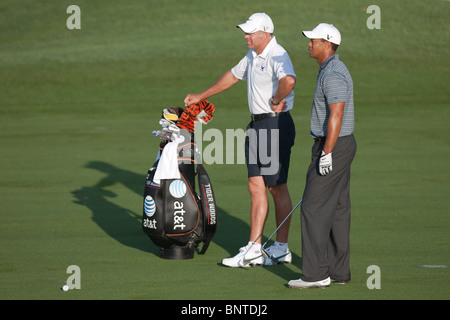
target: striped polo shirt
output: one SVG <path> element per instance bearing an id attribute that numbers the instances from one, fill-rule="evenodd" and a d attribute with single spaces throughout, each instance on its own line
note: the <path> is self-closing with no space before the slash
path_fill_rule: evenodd
<path id="1" fill-rule="evenodd" d="M 325 61 L 320 67 L 312 106 L 311 119 L 311 135 L 313 138 L 320 137 L 325 137 L 327 134 L 327 128 L 329 113 L 329 105 L 334 103 L 345 102 L 343 118 L 339 137 L 347 136 L 353 133 L 355 120 L 354 113 L 353 88 L 353 84 L 351 76 L 347 68 L 343 62 L 339 60 L 339 54 L 334 54 L 325 60 Z"/>

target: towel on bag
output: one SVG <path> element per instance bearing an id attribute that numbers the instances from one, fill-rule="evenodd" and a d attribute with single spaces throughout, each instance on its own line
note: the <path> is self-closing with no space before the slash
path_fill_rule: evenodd
<path id="1" fill-rule="evenodd" d="M 165 145 L 164 150 L 161 155 L 158 164 L 155 174 L 154 178 L 154 182 L 160 184 L 160 180 L 165 179 L 180 179 L 181 177 L 179 170 L 178 163 L 178 153 L 177 155 L 178 144 L 184 142 L 184 137 L 180 135 L 181 136 L 172 136 L 173 140 L 169 142 Z"/>

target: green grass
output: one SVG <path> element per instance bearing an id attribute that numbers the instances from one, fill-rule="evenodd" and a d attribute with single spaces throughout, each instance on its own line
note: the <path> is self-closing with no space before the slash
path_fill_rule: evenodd
<path id="1" fill-rule="evenodd" d="M 66 8 L 73 2 L 50 0 L 42 2 L 24 0 L 20 1 L 0 1 L 0 66 L 0 216 L 1 222 L 0 299 L 256 299 L 267 300 L 340 299 L 450 299 L 449 182 L 449 80 L 450 31 L 448 25 L 449 1 L 376 1 L 381 9 L 381 30 L 367 30 L 365 9 L 372 1 L 234 1 L 76 1 L 81 10 L 81 30 L 68 30 Z M 232 255 L 249 239 L 249 202 L 245 165 L 211 165 L 206 168 L 213 182 L 219 210 L 219 228 L 206 255 L 183 261 L 169 261 L 158 258 L 158 250 L 141 230 L 142 199 L 146 171 L 155 158 L 158 141 L 150 135 L 157 127 L 161 109 L 173 105 L 182 105 L 185 94 L 206 88 L 246 53 L 241 31 L 233 27 L 257 11 L 264 11 L 272 17 L 278 42 L 288 50 L 298 77 L 293 115 L 297 130 L 289 183 L 293 203 L 301 198 L 310 155 L 309 118 L 318 66 L 306 53 L 307 40 L 300 34 L 321 22 L 333 23 L 341 30 L 343 40 L 338 52 L 352 74 L 355 86 L 357 155 L 352 168 L 352 282 L 345 286 L 332 286 L 326 290 L 289 290 L 285 284 L 301 274 L 300 212 L 295 212 L 290 234 L 290 246 L 295 256 L 293 265 L 245 270 L 228 269 L 220 265 L 221 259 Z M 206 128 L 231 129 L 244 128 L 249 121 L 245 84 L 240 82 L 234 89 L 211 98 L 217 110 L 213 120 Z M 81 268 L 81 290 L 60 291 L 68 276 L 65 269 L 73 263 Z M 381 267 L 381 290 L 369 290 L 366 285 L 370 264 Z M 273 204 L 265 233 L 266 238 L 274 229 Z M 444 265 L 448 268 L 427 268 L 422 265 Z"/>

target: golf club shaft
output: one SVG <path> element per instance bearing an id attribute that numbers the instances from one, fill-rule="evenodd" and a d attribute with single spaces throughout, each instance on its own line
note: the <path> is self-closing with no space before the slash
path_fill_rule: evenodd
<path id="1" fill-rule="evenodd" d="M 301 203 L 302 202 L 302 198 L 297 204 L 286 217 L 276 229 L 263 245 L 261 248 L 263 249 L 267 243 L 280 228 L 291 215 Z"/>

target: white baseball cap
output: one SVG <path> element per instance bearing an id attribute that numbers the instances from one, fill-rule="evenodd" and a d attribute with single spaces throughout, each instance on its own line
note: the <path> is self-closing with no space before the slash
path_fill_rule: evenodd
<path id="1" fill-rule="evenodd" d="M 340 45 L 341 39 L 341 35 L 337 28 L 330 24 L 325 23 L 321 23 L 315 27 L 312 31 L 302 31 L 302 34 L 306 37 L 310 39 L 323 39 L 338 45 Z"/>
<path id="2" fill-rule="evenodd" d="M 273 23 L 271 19 L 267 14 L 263 13 L 256 13 L 252 15 L 251 15 L 245 23 L 235 26 L 241 29 L 246 33 L 253 33 L 259 31 L 267 32 L 269 33 L 273 33 L 274 29 L 274 27 Z"/>

